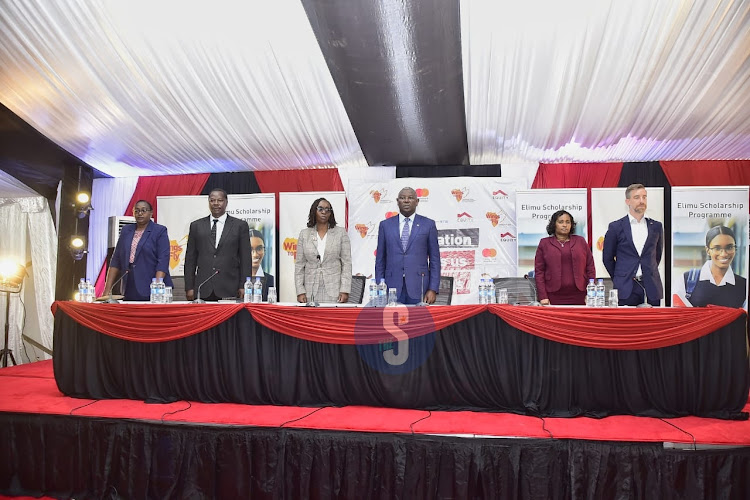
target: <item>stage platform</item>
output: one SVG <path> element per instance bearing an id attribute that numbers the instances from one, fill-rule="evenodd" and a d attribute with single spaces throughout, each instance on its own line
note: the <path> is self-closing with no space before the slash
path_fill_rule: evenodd
<path id="1" fill-rule="evenodd" d="M 76 399 L 60 394 L 54 379 L 52 360 L 0 369 L 0 435 L 4 458 L 0 462 L 0 494 L 65 498 L 422 498 L 426 497 L 541 498 L 750 498 L 750 422 L 688 417 L 666 419 L 632 416 L 545 418 L 506 413 L 446 412 L 365 407 L 297 407 L 214 404 L 180 401 L 167 404 L 148 404 L 140 401 Z"/>

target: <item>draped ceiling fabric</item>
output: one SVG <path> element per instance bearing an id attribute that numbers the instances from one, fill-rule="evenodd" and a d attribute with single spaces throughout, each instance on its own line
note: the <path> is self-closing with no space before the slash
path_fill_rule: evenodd
<path id="1" fill-rule="evenodd" d="M 0 21 L 0 102 L 62 148 L 105 175 L 128 176 L 378 165 L 491 165 L 531 163 L 632 162 L 680 160 L 733 160 L 750 158 L 750 114 L 740 111 L 750 109 L 750 2 L 742 0 L 707 2 L 663 0 L 575 0 L 571 1 L 437 0 L 428 4 L 414 0 L 275 0 L 163 1 L 3 0 Z"/>

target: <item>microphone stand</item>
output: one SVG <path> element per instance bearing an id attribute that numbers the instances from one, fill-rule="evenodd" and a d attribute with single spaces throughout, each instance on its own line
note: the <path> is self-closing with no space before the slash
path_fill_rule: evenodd
<path id="1" fill-rule="evenodd" d="M 195 301 L 194 299 L 192 303 L 205 303 L 205 300 L 200 299 L 200 293 L 201 287 L 218 274 L 219 274 L 219 270 L 218 269 L 214 271 L 214 273 L 205 280 L 198 286 Z"/>
<path id="2" fill-rule="evenodd" d="M 319 303 L 315 301 L 315 293 L 317 286 L 319 276 L 321 271 L 322 271 L 320 254 L 316 255 L 317 265 L 314 277 L 312 291 L 311 289 L 310 299 L 305 305 L 305 307 L 318 307 Z"/>
<path id="3" fill-rule="evenodd" d="M 652 305 L 648 303 L 646 290 L 643 284 L 634 277 L 633 276 L 633 281 L 639 285 L 643 290 L 644 294 L 644 302 L 635 306 L 638 308 L 649 308 L 653 307 Z"/>
<path id="4" fill-rule="evenodd" d="M 112 293 L 112 289 L 113 289 L 130 273 L 130 269 L 127 269 L 113 284 L 110 288 L 109 298 L 105 301 L 103 302 L 108 303 L 119 303 L 119 300 L 113 298 Z"/>
<path id="5" fill-rule="evenodd" d="M 421 277 L 421 298 L 420 302 L 415 305 L 418 306 L 428 306 L 428 305 L 424 300 L 424 294 L 425 296 L 424 287 L 424 278 L 425 274 L 426 273 L 422 272 L 420 273 Z"/>
<path id="6" fill-rule="evenodd" d="M 537 291 L 535 283 L 529 276 L 528 274 L 525 274 L 524 277 L 529 283 L 534 293 L 534 300 L 527 305 L 534 306 L 541 306 L 541 304 L 537 299 Z"/>

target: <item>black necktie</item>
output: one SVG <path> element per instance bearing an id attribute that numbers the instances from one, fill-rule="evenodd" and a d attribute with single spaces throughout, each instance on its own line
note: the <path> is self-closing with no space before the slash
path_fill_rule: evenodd
<path id="1" fill-rule="evenodd" d="M 214 247 L 216 248 L 216 244 L 217 226 L 218 219 L 213 219 L 213 224 L 211 230 L 211 239 Z"/>

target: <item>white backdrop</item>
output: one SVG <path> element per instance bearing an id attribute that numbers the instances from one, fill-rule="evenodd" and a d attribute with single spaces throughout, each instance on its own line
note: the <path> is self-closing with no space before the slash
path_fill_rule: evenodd
<path id="1" fill-rule="evenodd" d="M 296 293 L 294 281 L 294 266 L 296 258 L 297 239 L 301 230 L 306 227 L 310 208 L 313 201 L 321 197 L 325 198 L 330 202 L 334 212 L 338 226 L 346 227 L 346 196 L 344 192 L 293 192 L 293 193 L 279 193 L 279 238 L 280 246 L 278 287 L 279 291 L 279 301 L 284 302 L 296 302 Z"/>
<path id="2" fill-rule="evenodd" d="M 597 277 L 608 277 L 609 274 L 603 264 L 602 253 L 604 239 L 609 223 L 625 216 L 628 212 L 628 208 L 625 202 L 625 188 L 591 188 L 592 210 L 592 251 L 595 263 Z M 645 216 L 658 221 L 664 223 L 664 191 L 662 187 L 646 187 L 648 199 L 647 209 Z M 664 254 L 659 264 L 659 271 L 662 282 L 664 284 L 665 269 Z M 664 306 L 664 298 L 660 303 Z M 665 294 L 669 292 L 665 288 Z"/>
<path id="3" fill-rule="evenodd" d="M 517 276 L 523 276 L 534 268 L 534 260 L 539 241 L 543 238 L 548 236 L 546 228 L 552 214 L 559 210 L 565 210 L 571 213 L 576 223 L 576 234 L 587 239 L 587 189 L 541 189 L 518 191 L 516 195 L 516 217 L 518 229 L 518 269 Z"/>
<path id="4" fill-rule="evenodd" d="M 199 196 L 170 196 L 157 198 L 159 223 L 167 227 L 171 247 L 170 274 L 174 276 L 184 276 L 184 261 L 190 223 L 195 220 L 210 215 L 207 194 Z M 265 273 L 275 274 L 275 193 L 250 194 L 228 195 L 227 214 L 247 221 L 251 229 L 257 229 L 263 233 L 266 250 L 261 266 Z"/>
<path id="5" fill-rule="evenodd" d="M 486 273 L 494 277 L 515 276 L 517 271 L 517 254 L 515 212 L 515 191 L 528 188 L 526 179 L 455 177 L 451 178 L 401 178 L 379 183 L 350 183 L 349 235 L 352 243 L 353 273 L 373 277 L 379 222 L 398 213 L 396 198 L 402 188 L 408 186 L 415 189 L 420 200 L 416 213 L 434 219 L 437 225 L 441 254 L 441 276 L 454 276 L 454 292 L 452 304 L 476 303 L 476 291 L 480 274 Z"/>

